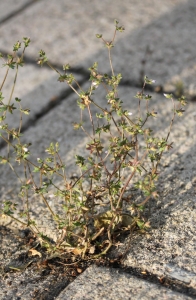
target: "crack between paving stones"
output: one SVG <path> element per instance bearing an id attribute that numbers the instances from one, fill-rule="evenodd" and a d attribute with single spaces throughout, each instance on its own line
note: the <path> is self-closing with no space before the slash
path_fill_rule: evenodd
<path id="1" fill-rule="evenodd" d="M 100 267 L 109 267 L 110 269 L 114 269 L 118 270 L 118 274 L 127 274 L 131 275 L 140 280 L 145 280 L 143 281 L 149 282 L 158 286 L 166 288 L 168 290 L 179 293 L 179 294 L 187 296 L 193 299 L 195 299 L 196 294 L 196 290 L 176 280 L 171 279 L 166 276 L 164 276 L 160 278 L 158 276 L 147 271 L 145 271 L 145 275 L 141 273 L 143 271 L 139 268 L 127 267 L 117 262 L 111 263 L 106 261 L 105 263 L 101 264 Z M 79 275 L 72 281 L 68 280 L 67 284 L 63 287 L 57 290 L 59 291 L 55 293 L 55 297 L 58 297 L 61 292 L 68 287 L 70 283 L 72 283 L 76 280 Z M 89 266 L 88 266 L 83 270 L 83 274 L 85 271 Z M 95 265 L 99 266 L 99 265 L 95 261 Z"/>
<path id="2" fill-rule="evenodd" d="M 139 268 L 128 267 L 115 262 L 113 263 L 109 263 L 109 266 L 106 261 L 106 263 L 105 267 L 109 267 L 109 268 L 118 270 L 119 275 L 120 274 L 129 274 L 141 280 L 155 284 L 158 286 L 163 287 L 167 289 L 189 297 L 193 299 L 195 299 L 196 294 L 196 290 L 194 288 L 190 287 L 176 280 L 171 279 L 166 276 L 164 276 L 160 278 L 155 274 L 151 273 L 146 270 L 145 273 L 147 274 L 142 274 L 142 270 Z M 64 289 L 63 289 L 58 293 L 60 294 Z M 105 266 L 103 265 L 99 265 L 103 267 Z M 76 280 L 78 276 L 74 279 L 75 280 Z M 69 286 L 70 282 L 66 287 Z M 86 268 L 84 271 L 85 272 Z"/>
<path id="3" fill-rule="evenodd" d="M 160 287 L 164 287 L 175 292 L 177 292 L 186 296 L 188 296 L 193 299 L 195 299 L 196 294 L 196 290 L 193 288 L 188 286 L 184 283 L 174 279 L 170 279 L 167 275 L 163 275 L 161 278 L 154 274 L 145 270 L 145 275 L 142 274 L 143 269 L 142 271 L 140 268 L 135 268 L 127 266 L 126 265 L 122 266 L 120 264 L 119 273 L 122 274 L 130 274 L 142 280 L 153 283 L 160 286 Z M 114 265 L 113 268 L 115 268 Z"/>
<path id="4" fill-rule="evenodd" d="M 82 82 L 86 81 L 84 80 L 89 80 L 90 75 L 90 71 L 88 71 L 82 67 L 78 65 L 79 66 L 71 67 L 70 66 L 69 73 L 75 73 L 75 74 L 83 76 Z M 140 81 L 126 80 L 122 79 L 119 85 L 119 87 L 129 87 L 142 89 L 143 83 L 139 82 Z M 38 65 L 34 58 L 28 57 L 29 56 L 24 56 L 24 63 L 27 65 L 32 65 L 35 67 L 40 69 L 40 65 Z M 147 85 L 145 88 L 145 91 L 148 92 L 154 92 L 156 87 L 154 86 Z M 50 62 L 52 66 L 56 69 L 60 71 L 62 71 L 62 65 L 51 62 Z M 0 53 L 2 53 L 2 55 L 6 57 L 8 53 L 3 50 L 0 49 Z M 47 65 L 43 65 L 42 68 L 45 68 L 50 69 Z M 161 93 L 165 91 L 161 90 Z M 158 92 L 157 92 L 155 93 L 160 93 Z"/>

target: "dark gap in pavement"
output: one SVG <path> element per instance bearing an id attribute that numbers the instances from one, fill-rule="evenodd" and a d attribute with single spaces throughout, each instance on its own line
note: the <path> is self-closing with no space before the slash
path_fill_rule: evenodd
<path id="1" fill-rule="evenodd" d="M 196 294 L 196 290 L 194 288 L 190 287 L 184 283 L 177 280 L 173 280 L 167 277 L 167 275 L 164 276 L 160 278 L 155 274 L 151 273 L 146 270 L 144 275 L 144 270 L 142 270 L 138 268 L 128 267 L 126 265 L 124 266 L 120 266 L 119 273 L 123 274 L 130 274 L 138 278 L 155 284 L 166 288 L 173 291 L 177 292 L 186 296 L 188 296 L 193 299 L 195 299 Z M 143 275 L 142 273 L 143 271 Z"/>
<path id="2" fill-rule="evenodd" d="M 84 77 L 84 80 L 89 80 L 90 75 L 90 71 L 81 67 L 79 65 L 74 67 L 71 66 L 69 70 L 70 73 L 73 73 L 78 74 Z M 125 86 L 142 89 L 143 82 L 134 81 L 132 80 L 128 80 L 122 79 L 119 85 L 120 86 Z M 35 59 L 32 58 L 27 56 L 24 56 L 24 60 L 26 64 L 31 64 L 36 67 L 40 68 L 40 67 L 35 60 Z M 50 64 L 55 68 L 55 69 L 63 71 L 62 68 L 63 66 L 59 64 L 53 63 Z M 149 85 L 145 87 L 146 92 L 147 91 L 149 91 L 153 92 L 155 88 Z M 6 53 L 2 51 L 2 52 L 0 51 L 4 56 L 5 54 Z M 44 67 L 47 68 L 50 68 L 46 65 L 42 66 Z M 90 64 L 89 67 L 90 69 Z"/>
<path id="3" fill-rule="evenodd" d="M 90 75 L 90 71 L 87 70 L 82 67 L 78 66 L 74 66 L 76 67 L 70 67 L 69 72 L 70 73 L 74 73 L 83 76 L 83 82 L 82 80 L 83 84 L 85 80 L 89 80 Z M 130 80 L 122 79 L 119 85 L 120 86 L 130 87 L 142 89 L 143 82 L 136 81 Z M 28 65 L 33 65 L 34 67 L 41 68 L 37 63 L 35 59 L 27 56 L 24 56 L 24 63 Z M 147 85 L 145 88 L 145 91 L 148 92 L 155 92 L 156 86 Z M 56 69 L 60 71 L 64 71 L 62 69 L 63 66 L 59 64 L 53 63 L 50 64 Z M 3 51 L 2 52 L 0 48 L 0 53 L 5 57 L 7 56 L 7 52 Z M 42 68 L 49 68 L 45 63 Z M 160 87 L 160 92 L 164 92 L 163 91 Z"/>

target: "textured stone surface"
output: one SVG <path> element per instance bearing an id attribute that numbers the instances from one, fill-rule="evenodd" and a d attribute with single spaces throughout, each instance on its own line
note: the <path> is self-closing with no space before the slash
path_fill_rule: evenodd
<path id="1" fill-rule="evenodd" d="M 21 9 L 32 2 L 32 0 L 22 0 L 18 1 L 12 0 L 7 0 L 5 1 L 1 1 L 0 4 L 0 24 L 2 21 L 3 23 L 5 19 L 12 15 L 12 16 L 16 13 Z"/>
<path id="2" fill-rule="evenodd" d="M 192 298 L 187 296 L 170 290 L 155 284 L 136 278 L 128 274 L 123 274 L 118 271 L 118 269 L 113 269 L 91 266 L 80 276 L 63 291 L 56 299 L 59 300 L 63 300 L 67 299 L 74 300 L 89 300 L 93 299 L 97 300 L 101 299 L 106 300 L 127 300 L 131 299 L 138 300 L 160 299 L 175 300 L 187 300 Z"/>
<path id="3" fill-rule="evenodd" d="M 129 81 L 131 85 L 140 83 L 143 78 L 144 74 L 157 80 L 157 85 L 164 85 L 170 82 L 170 88 L 174 88 L 179 82 L 183 82 L 186 89 L 194 94 L 195 92 L 195 84 L 193 78 L 195 74 L 195 56 L 194 52 L 195 46 L 195 34 L 194 17 L 196 8 L 196 4 L 194 0 L 162 1 L 148 1 L 144 5 L 138 2 L 132 1 L 123 1 L 120 5 L 118 1 L 105 1 L 101 3 L 96 0 L 90 2 L 86 0 L 82 3 L 75 1 L 74 4 L 63 0 L 59 1 L 57 6 L 55 0 L 46 5 L 46 0 L 36 2 L 23 12 L 1 26 L 0 38 L 1 44 L 0 50 L 9 51 L 17 40 L 21 40 L 23 36 L 27 36 L 31 38 L 31 47 L 27 50 L 27 55 L 36 60 L 40 49 L 44 49 L 49 57 L 49 60 L 60 65 L 68 63 L 74 66 L 80 66 L 86 70 L 94 61 L 98 61 L 100 65 L 100 71 L 105 72 L 109 70 L 108 54 L 101 41 L 96 39 L 95 34 L 102 33 L 104 38 L 108 40 L 112 39 L 114 28 L 113 22 L 114 18 L 118 18 L 125 27 L 125 32 L 121 34 L 117 33 L 117 43 L 113 52 L 113 62 L 116 72 L 122 72 L 124 81 Z"/>
<path id="4" fill-rule="evenodd" d="M 12 43 L 24 36 L 29 36 L 32 40 L 32 46 L 30 52 L 33 57 L 37 57 L 37 54 L 40 49 L 44 49 L 53 61 L 63 64 L 67 62 L 72 63 L 76 63 L 80 62 L 94 53 L 98 50 L 102 48 L 102 44 L 96 42 L 95 33 L 103 33 L 107 38 L 111 38 L 113 30 L 113 20 L 118 17 L 127 29 L 127 34 L 136 29 L 149 24 L 153 20 L 159 18 L 161 14 L 168 13 L 176 6 L 181 3 L 185 3 L 187 1 L 179 0 L 153 1 L 147 0 L 144 5 L 138 2 L 125 0 L 121 3 L 111 0 L 102 2 L 95 0 L 91 1 L 87 0 L 83 1 L 82 6 L 80 1 L 76 1 L 72 2 L 63 0 L 59 0 L 57 5 L 56 0 L 51 0 L 49 4 L 47 0 L 37 1 L 37 2 L 23 13 L 17 16 L 9 22 L 1 26 L 0 40 L 3 41 L 2 46 L 5 51 L 11 47 Z"/>
<path id="5" fill-rule="evenodd" d="M 23 97 L 28 94 L 28 98 L 29 98 L 29 94 L 32 90 L 34 94 L 39 88 L 39 84 L 43 86 L 44 82 L 50 79 L 53 81 L 53 85 L 58 86 L 54 78 L 55 77 L 51 78 L 53 73 L 50 70 L 43 68 L 42 69 L 37 66 L 36 66 L 29 64 L 25 64 L 25 66 L 21 68 L 19 68 L 19 71 L 17 77 L 17 82 L 15 86 L 14 91 L 12 98 L 13 99 L 15 99 L 15 97 L 21 98 L 23 101 Z M 9 69 L 9 72 L 4 85 L 3 84 L 2 90 L 1 90 L 5 99 L 5 103 L 8 103 L 12 90 L 14 84 L 14 80 L 16 72 L 15 73 L 16 70 Z M 7 69 L 4 67 L 5 68 L 0 68 L 0 82 L 2 83 L 3 80 L 6 74 Z M 24 101 L 26 105 L 24 106 L 29 105 L 28 100 L 29 99 L 25 99 Z M 41 105 L 40 107 L 40 111 L 42 109 Z M 37 102 L 37 107 L 39 106 Z M 51 96 L 51 91 L 50 94 Z M 31 102 L 32 104 L 32 99 Z"/>
<path id="6" fill-rule="evenodd" d="M 152 18 L 150 23 L 145 26 L 138 27 L 134 30 L 130 32 L 126 32 L 120 35 L 120 39 L 113 50 L 113 61 L 116 72 L 122 72 L 124 80 L 132 84 L 140 82 L 145 74 L 151 78 L 155 79 L 157 84 L 171 91 L 181 84 L 185 87 L 183 88 L 194 95 L 196 89 L 195 80 L 196 73 L 195 62 L 195 54 L 194 50 L 196 46 L 195 20 L 196 4 L 195 0 L 190 0 L 178 5 L 171 10 L 154 19 Z M 105 63 L 107 59 L 107 53 L 103 51 L 97 54 L 96 62 L 98 60 L 101 69 L 107 70 L 109 64 Z"/>
<path id="7" fill-rule="evenodd" d="M 15 88 L 11 103 L 13 103 L 17 107 L 17 103 L 13 100 L 17 97 L 21 99 L 21 104 L 23 109 L 30 109 L 30 115 L 23 115 L 23 126 L 22 124 L 23 129 L 29 126 L 34 126 L 37 119 L 44 115 L 49 111 L 55 106 L 59 104 L 63 99 L 73 93 L 66 83 L 61 83 L 57 81 L 58 77 L 55 75 L 51 76 L 51 72 L 45 69 L 39 69 L 29 65 L 25 65 L 21 72 L 19 72 L 18 79 L 18 83 Z M 6 82 L 5 89 L 3 86 L 2 93 L 5 98 L 4 102 L 8 103 L 13 84 L 13 78 L 9 78 Z M 12 127 L 18 127 L 20 120 L 20 113 L 16 113 L 11 115 L 9 114 L 6 119 L 8 124 Z M 83 81 L 82 76 L 74 74 L 78 81 L 81 82 Z"/>
<path id="8" fill-rule="evenodd" d="M 1 244 L 0 255 L 0 300 L 10 300 L 19 299 L 23 300 L 42 299 L 46 299 L 51 300 L 60 293 L 60 292 L 68 283 L 68 278 L 65 273 L 60 270 L 56 264 L 55 269 L 57 271 L 53 271 L 50 267 L 48 268 L 46 261 L 46 257 L 44 253 L 40 253 L 41 257 L 37 256 L 30 256 L 28 250 L 33 248 L 33 236 L 29 239 L 27 236 L 27 231 L 20 232 L 20 236 L 15 230 L 14 232 L 7 228 L 0 226 L 0 240 Z M 23 232 L 23 239 L 22 237 Z"/>

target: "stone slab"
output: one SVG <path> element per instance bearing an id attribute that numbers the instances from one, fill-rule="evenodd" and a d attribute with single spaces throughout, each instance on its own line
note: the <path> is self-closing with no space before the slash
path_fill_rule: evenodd
<path id="1" fill-rule="evenodd" d="M 12 98 L 12 101 L 17 97 L 21 99 L 26 95 L 33 91 L 35 94 L 38 88 L 39 90 L 39 86 L 44 84 L 44 82 L 53 77 L 53 73 L 51 70 L 44 68 L 41 69 L 40 67 L 32 65 L 33 64 L 24 64 L 24 66 L 20 68 L 18 72 L 17 79 Z M 6 103 L 8 103 L 12 90 L 14 84 L 14 80 L 16 72 L 16 70 L 9 69 L 9 72 L 1 91 L 3 95 L 5 104 Z M 3 81 L 6 74 L 7 69 L 1 65 L 0 72 L 0 83 L 1 85 Z M 27 99 L 25 99 L 25 103 L 27 103 Z M 58 87 L 58 84 L 55 85 Z M 54 78 L 53 81 L 55 81 Z"/>
<path id="2" fill-rule="evenodd" d="M 62 100 L 72 92 L 66 83 L 61 83 L 57 81 L 58 77 L 50 70 L 46 68 L 42 68 L 34 66 L 30 64 L 26 64 L 23 68 L 20 68 L 18 73 L 17 80 L 11 102 L 17 107 L 17 104 L 14 99 L 17 97 L 23 100 L 20 102 L 23 109 L 30 109 L 30 115 L 23 115 L 22 122 L 22 126 L 23 130 L 30 126 L 34 126 L 34 124 L 38 118 L 45 114 L 55 106 L 59 104 Z M 12 91 L 15 73 L 12 69 L 8 76 L 2 89 L 2 93 L 4 98 L 4 103 L 8 103 Z M 20 114 L 8 114 L 6 120 L 10 127 L 18 128 L 20 121 Z M 81 83 L 83 82 L 83 77 L 78 74 L 73 74 L 77 80 Z M 1 69 L 0 72 L 0 82 L 2 82 L 5 73 L 1 71 L 5 69 Z"/>
<path id="3" fill-rule="evenodd" d="M 44 252 L 40 253 L 41 257 L 30 256 L 28 250 L 33 247 L 33 240 L 31 235 L 31 242 L 28 236 L 28 232 L 26 231 L 19 235 L 8 228 L 0 226 L 0 241 L 1 245 L 0 250 L 0 299 L 3 300 L 19 299 L 21 300 L 44 299 L 52 300 L 66 287 L 69 282 L 69 278 L 63 270 L 56 265 L 54 270 L 52 271 L 44 265 L 44 261 L 46 258 Z"/>
<path id="4" fill-rule="evenodd" d="M 117 44 L 113 60 L 116 72 L 122 72 L 125 80 L 132 84 L 138 84 L 145 73 L 150 77 L 154 77 L 157 81 L 157 85 L 163 85 L 169 82 L 183 80 L 186 87 L 190 90 L 194 88 L 194 82 L 193 77 L 195 74 L 195 33 L 194 18 L 196 5 L 194 0 L 181 0 L 153 1 L 147 0 L 144 5 L 139 2 L 125 0 L 121 3 L 111 0 L 102 2 L 95 0 L 90 3 L 86 0 L 82 2 L 78 1 L 71 3 L 69 1 L 59 0 L 57 5 L 55 0 L 51 0 L 49 4 L 47 0 L 37 2 L 22 13 L 1 26 L 0 39 L 2 50 L 6 51 L 12 47 L 12 44 L 24 36 L 31 37 L 32 43 L 27 54 L 36 59 L 40 49 L 44 49 L 48 55 L 51 62 L 62 64 L 69 63 L 74 66 L 80 66 L 86 69 L 95 61 L 99 61 L 104 73 L 110 69 L 106 50 L 101 42 L 95 38 L 95 33 L 103 33 L 104 38 L 108 40 L 112 39 L 114 29 L 113 20 L 117 17 L 126 29 L 125 33 L 117 35 Z"/>
<path id="5" fill-rule="evenodd" d="M 190 0 L 177 5 L 174 8 L 155 19 L 152 18 L 150 23 L 145 26 L 141 26 L 130 32 L 121 34 L 119 41 L 117 41 L 114 50 L 112 48 L 114 69 L 116 73 L 118 72 L 122 73 L 123 79 L 127 84 L 136 85 L 142 82 L 145 75 L 156 80 L 156 85 L 168 92 L 175 91 L 181 87 L 183 91 L 194 97 L 196 93 L 196 87 L 195 83 L 196 71 L 195 63 L 196 59 L 195 52 L 196 42 L 195 23 L 196 3 L 194 0 Z M 94 56 L 94 60 L 98 61 L 101 70 L 107 71 L 110 63 L 106 64 L 107 58 L 107 51 L 98 53 Z"/>
<path id="6" fill-rule="evenodd" d="M 0 4 L 0 23 L 5 22 L 8 16 L 12 16 L 21 9 L 28 4 L 32 3 L 32 0 L 22 0 L 18 1 L 12 0 L 8 0 L 4 1 L 1 1 Z"/>
<path id="7" fill-rule="evenodd" d="M 92 299 L 97 300 L 101 299 L 106 300 L 127 300 L 131 299 L 138 300 L 160 299 L 175 300 L 179 299 L 187 300 L 192 298 L 182 294 L 176 292 L 166 288 L 141 279 L 139 279 L 129 274 L 123 273 L 116 269 L 91 266 L 81 275 L 72 283 L 60 293 L 60 295 L 55 299 L 59 300 L 63 300 L 67 299 L 74 300 L 90 300 Z"/>
<path id="8" fill-rule="evenodd" d="M 119 5 L 119 1 L 114 1 L 100 2 L 96 0 L 92 0 L 90 4 L 88 0 L 83 1 L 82 6 L 80 1 L 75 1 L 73 4 L 68 1 L 58 0 L 58 6 L 55 0 L 51 0 L 49 4 L 47 0 L 38 1 L 33 5 L 7 23 L 1 26 L 1 31 L 0 40 L 3 41 L 2 46 L 4 50 L 10 49 L 12 43 L 24 36 L 29 36 L 32 40 L 32 45 L 30 55 L 36 57 L 39 50 L 44 49 L 52 60 L 63 64 L 66 62 L 73 63 L 80 62 L 96 51 L 101 48 L 101 44 L 98 44 L 95 38 L 95 33 L 103 33 L 110 38 L 113 31 L 113 20 L 118 17 L 127 29 L 127 34 L 134 30 L 150 23 L 153 19 L 157 19 L 162 13 L 169 13 L 169 11 L 180 3 L 187 2 L 182 0 L 178 0 L 156 1 L 152 4 L 150 0 L 145 3 L 145 6 L 132 0 L 131 2 L 127 0 Z"/>

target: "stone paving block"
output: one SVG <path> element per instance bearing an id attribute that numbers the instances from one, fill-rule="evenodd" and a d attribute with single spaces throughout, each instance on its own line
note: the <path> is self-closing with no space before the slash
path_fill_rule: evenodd
<path id="1" fill-rule="evenodd" d="M 194 133 L 192 139 L 191 134 L 191 130 L 196 130 L 196 122 L 194 113 L 192 113 L 181 120 L 181 126 L 179 123 L 173 133 L 174 145 L 175 150 L 171 156 L 164 161 L 165 169 L 159 178 L 158 189 L 160 197 L 153 208 L 150 204 L 150 222 L 152 227 L 149 234 L 138 236 L 133 236 L 130 242 L 129 249 L 124 264 L 128 266 L 145 269 L 159 276 L 174 278 L 196 291 L 196 240 L 195 236 L 196 224 L 196 195 L 195 197 L 196 167 L 193 162 L 196 160 L 196 146 Z M 170 160 L 174 154 L 174 161 Z M 185 129 L 187 123 L 188 127 Z M 183 129 L 185 135 L 183 136 Z M 193 107 L 193 111 L 196 109 Z"/>
<path id="2" fill-rule="evenodd" d="M 138 27 L 133 31 L 126 33 L 126 31 L 120 35 L 119 41 L 117 41 L 114 49 L 112 49 L 112 56 L 115 73 L 121 72 L 124 80 L 132 85 L 137 85 L 142 82 L 145 75 L 156 80 L 156 85 L 168 92 L 172 92 L 180 88 L 185 92 L 195 97 L 196 91 L 196 86 L 195 82 L 196 74 L 196 59 L 195 54 L 196 40 L 195 23 L 196 3 L 194 0 L 190 0 L 178 5 L 171 10 L 155 19 L 152 18 L 151 22 L 144 26 Z M 99 64 L 99 68 L 103 73 L 107 71 L 109 67 L 109 63 L 107 57 L 107 51 L 101 51 L 89 59 L 96 60 Z"/>
<path id="3" fill-rule="evenodd" d="M 17 97 L 23 99 L 24 96 L 32 91 L 33 91 L 35 94 L 37 89 L 39 89 L 39 85 L 44 85 L 44 81 L 46 81 L 52 77 L 53 72 L 50 70 L 46 68 L 40 68 L 40 67 L 29 64 L 25 64 L 23 67 L 19 68 L 16 85 L 15 86 L 13 96 L 12 95 L 12 100 L 14 100 L 16 96 Z M 1 91 L 3 95 L 5 104 L 6 103 L 8 103 L 10 95 L 11 94 L 14 83 L 15 73 L 16 70 L 9 69 L 9 72 L 4 85 L 3 86 Z M 1 85 L 4 79 L 7 69 L 1 65 L 0 68 L 0 85 Z M 27 103 L 27 100 L 25 100 L 25 103 Z M 2 64 L 4 63 L 1 60 Z M 58 86 L 58 84 L 55 85 Z M 41 105 L 40 108 L 41 110 Z"/>
<path id="4" fill-rule="evenodd" d="M 101 32 L 110 38 L 113 33 L 113 20 L 117 18 L 122 21 L 127 28 L 127 34 L 134 30 L 148 24 L 159 17 L 164 13 L 169 13 L 171 9 L 181 3 L 187 2 L 183 0 L 174 1 L 170 0 L 162 1 L 154 1 L 153 6 L 151 0 L 146 0 L 145 5 L 132 1 L 125 0 L 121 3 L 111 0 L 102 2 L 95 0 L 91 1 L 87 0 L 83 1 L 82 6 L 80 1 L 71 2 L 64 0 L 59 0 L 57 5 L 56 0 L 51 0 L 49 4 L 47 0 L 38 1 L 32 6 L 26 9 L 21 15 L 17 16 L 4 25 L 1 25 L 1 29 L 0 40 L 4 43 L 1 43 L 4 50 L 9 49 L 12 43 L 24 36 L 29 36 L 32 40 L 31 54 L 34 58 L 40 49 L 44 49 L 52 60 L 63 64 L 66 62 L 73 63 L 77 63 L 88 57 L 99 48 L 102 48 L 95 38 L 95 34 Z"/>
<path id="5" fill-rule="evenodd" d="M 125 80 L 129 80 L 132 84 L 140 82 L 141 76 L 143 77 L 143 72 L 157 80 L 157 85 L 164 84 L 168 81 L 177 80 L 175 76 L 182 76 L 184 81 L 188 77 L 190 89 L 193 87 L 194 82 L 191 77 L 195 75 L 194 63 L 195 55 L 195 28 L 194 24 L 195 6 L 195 0 L 178 0 L 156 1 L 146 0 L 145 5 L 139 2 L 126 0 L 121 3 L 118 1 L 105 1 L 101 2 L 96 0 L 91 1 L 87 0 L 82 2 L 76 1 L 73 3 L 63 0 L 58 0 L 58 6 L 55 0 L 48 1 L 45 0 L 36 2 L 33 6 L 26 9 L 22 14 L 17 16 L 5 24 L 1 24 L 0 41 L 2 46 L 0 48 L 5 51 L 11 47 L 13 43 L 24 36 L 30 37 L 32 42 L 27 55 L 36 58 L 39 50 L 44 49 L 52 62 L 62 64 L 69 63 L 74 66 L 79 65 L 87 69 L 93 62 L 98 60 L 103 67 L 103 73 L 109 70 L 109 62 L 102 41 L 96 39 L 95 34 L 101 32 L 106 40 L 112 39 L 114 28 L 113 21 L 116 17 L 126 28 L 125 33 L 117 35 L 117 44 L 113 61 L 116 68 L 116 72 L 122 72 Z M 146 48 L 150 54 L 145 57 Z"/>
<path id="6" fill-rule="evenodd" d="M 17 106 L 16 102 L 14 101 L 15 97 L 22 99 L 21 104 L 23 109 L 30 109 L 30 115 L 23 115 L 23 129 L 33 125 L 36 120 L 41 116 L 46 113 L 72 92 L 66 83 L 61 83 L 57 81 L 58 77 L 50 70 L 46 68 L 41 68 L 26 64 L 23 68 L 20 68 L 17 78 L 17 82 L 12 97 L 11 103 Z M 2 93 L 4 98 L 4 103 L 8 103 L 12 89 L 14 80 L 15 72 L 11 72 L 7 78 L 5 84 L 2 89 Z M 20 114 L 11 114 L 13 115 L 8 115 L 6 120 L 9 125 L 13 127 L 19 126 L 20 118 Z M 75 78 L 81 83 L 84 79 L 78 74 L 74 74 Z M 2 82 L 5 72 L 4 74 L 0 68 L 0 83 Z"/>
<path id="7" fill-rule="evenodd" d="M 37 258 L 28 257 L 28 250 L 32 246 L 27 245 L 25 241 L 25 235 L 18 235 L 16 231 L 13 231 L 8 228 L 0 226 L 0 245 L 1 243 L 0 252 L 0 300 L 17 299 L 23 300 L 42 299 L 54 299 L 60 292 L 60 291 L 66 287 L 69 281 L 67 275 L 59 271 L 54 274 L 46 274 L 45 268 L 32 267 L 32 264 L 29 264 L 29 262 L 38 263 Z M 21 272 L 18 270 L 16 273 L 11 267 L 21 268 L 23 271 Z M 42 257 L 39 261 L 41 264 L 44 258 Z M 31 268 L 25 268 L 28 263 Z"/>
<path id="8" fill-rule="evenodd" d="M 4 1 L 1 1 L 0 4 L 0 23 L 4 21 L 8 16 L 12 15 L 20 9 L 24 7 L 27 3 L 28 4 L 32 2 L 32 0 L 22 0 L 18 1 L 12 0 L 8 0 Z"/>
<path id="9" fill-rule="evenodd" d="M 91 266 L 81 275 L 72 283 L 60 293 L 56 300 L 63 300 L 67 299 L 72 300 L 90 300 L 92 299 L 97 300 L 101 299 L 106 300 L 131 300 L 129 299 L 140 300 L 159 299 L 161 300 L 165 299 L 170 300 L 187 300 L 193 298 L 186 296 L 188 295 L 181 294 L 166 288 L 137 278 L 129 274 L 125 274 L 119 273 L 118 269 L 105 268 L 101 267 Z"/>
<path id="10" fill-rule="evenodd" d="M 172 189 L 172 193 L 163 198 L 162 203 L 158 203 L 150 218 L 152 229 L 148 234 L 141 236 L 134 236 L 131 241 L 127 255 L 124 264 L 131 267 L 142 269 L 157 275 L 161 278 L 167 278 L 174 279 L 190 288 L 194 290 L 194 294 L 196 295 L 196 265 L 195 261 L 196 255 L 196 242 L 195 235 L 196 225 L 195 218 L 196 214 L 195 205 L 195 189 L 192 185 L 196 177 L 189 172 L 189 176 L 193 178 L 190 182 L 189 186 L 186 184 L 184 190 L 182 187 L 185 183 L 182 177 L 174 180 L 174 174 L 169 178 L 175 182 Z M 177 186 L 181 184 L 181 188 Z"/>

